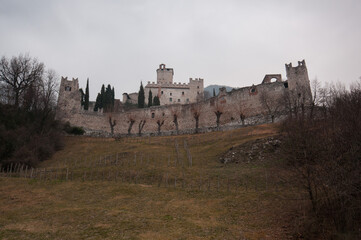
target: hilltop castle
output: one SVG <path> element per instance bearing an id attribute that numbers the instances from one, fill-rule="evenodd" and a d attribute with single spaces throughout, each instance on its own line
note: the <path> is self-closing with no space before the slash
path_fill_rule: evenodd
<path id="1" fill-rule="evenodd" d="M 291 63 L 285 65 L 287 79 L 283 82 L 281 74 L 266 74 L 261 84 L 235 89 L 228 93 L 223 88 L 218 95 L 206 100 L 197 98 L 203 95 L 203 79 L 191 79 L 188 84 L 173 83 L 174 72 L 172 68 L 167 68 L 162 63 L 157 70 L 157 83 L 148 83 L 145 87 L 145 95 L 151 90 L 153 95 L 160 96 L 162 106 L 155 106 L 148 108 L 109 113 L 86 111 L 81 108 L 81 96 L 79 90 L 78 79 L 69 80 L 62 77 L 60 87 L 57 110 L 57 119 L 70 122 L 70 124 L 83 127 L 89 133 L 107 134 L 114 130 L 114 134 L 126 135 L 133 134 L 174 134 L 195 132 L 238 127 L 250 124 L 258 124 L 280 119 L 289 113 L 286 111 L 293 111 L 291 104 L 299 104 L 307 105 L 311 100 L 311 89 L 306 64 L 304 60 L 298 62 L 297 66 L 293 67 Z M 112 129 L 109 124 L 109 119 L 116 120 L 116 124 Z M 141 122 L 147 123 L 141 129 Z"/>
<path id="2" fill-rule="evenodd" d="M 149 91 L 151 91 L 153 97 L 157 95 L 160 101 L 160 105 L 182 104 L 186 104 L 193 103 L 199 101 L 203 99 L 204 85 L 203 86 L 204 80 L 200 78 L 190 79 L 188 84 L 184 83 L 179 83 L 173 82 L 174 71 L 173 68 L 166 68 L 166 64 L 160 64 L 158 69 L 156 70 L 157 76 L 157 83 L 148 81 L 147 85 L 144 87 L 145 97 L 145 103 L 148 104 Z M 128 103 L 136 104 L 138 100 L 138 93 L 123 93 L 123 103 L 130 102 Z"/>

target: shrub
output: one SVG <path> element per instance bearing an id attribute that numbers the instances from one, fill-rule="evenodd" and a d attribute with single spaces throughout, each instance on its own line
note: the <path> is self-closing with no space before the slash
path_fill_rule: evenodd
<path id="1" fill-rule="evenodd" d="M 12 163 L 21 163 L 34 168 L 38 163 L 51 157 L 54 152 L 63 148 L 63 140 L 61 134 L 61 129 L 59 124 L 55 119 L 53 113 L 46 110 L 36 109 L 25 111 L 14 106 L 0 104 L 0 163 L 5 167 Z"/>
<path id="2" fill-rule="evenodd" d="M 74 135 L 82 135 L 86 132 L 85 131 L 82 127 L 72 126 L 71 126 L 69 122 L 66 122 L 64 125 L 63 129 L 66 133 Z"/>

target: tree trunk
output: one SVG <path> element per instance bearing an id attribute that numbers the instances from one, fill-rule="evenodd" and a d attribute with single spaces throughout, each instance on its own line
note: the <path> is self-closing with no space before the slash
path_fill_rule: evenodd
<path id="1" fill-rule="evenodd" d="M 15 93 L 15 106 L 16 108 L 19 107 L 19 93 L 17 90 Z"/>
<path id="2" fill-rule="evenodd" d="M 114 134 L 114 126 L 116 125 L 116 121 L 114 119 L 112 123 L 112 119 L 113 118 L 109 117 L 109 122 L 111 130 L 111 136 L 115 135 Z"/>
<path id="3" fill-rule="evenodd" d="M 159 120 L 157 121 L 158 127 L 158 135 L 162 134 L 161 133 L 161 127 L 164 123 L 164 119 L 162 122 Z"/>
<path id="4" fill-rule="evenodd" d="M 220 118 L 222 114 L 222 112 L 218 111 L 216 112 L 215 113 L 217 118 L 216 121 L 217 128 L 219 128 L 220 122 Z"/>
<path id="5" fill-rule="evenodd" d="M 138 135 L 141 136 L 142 133 L 141 133 L 144 126 L 146 122 L 145 120 L 141 120 L 138 127 L 139 127 Z"/>
<path id="6" fill-rule="evenodd" d="M 130 123 L 128 129 L 128 135 L 132 134 L 131 133 L 131 130 L 133 125 L 135 121 L 134 120 L 130 120 Z"/>
<path id="7" fill-rule="evenodd" d="M 245 115 L 244 114 L 240 114 L 240 119 L 242 123 L 242 126 L 246 125 L 245 124 Z"/>

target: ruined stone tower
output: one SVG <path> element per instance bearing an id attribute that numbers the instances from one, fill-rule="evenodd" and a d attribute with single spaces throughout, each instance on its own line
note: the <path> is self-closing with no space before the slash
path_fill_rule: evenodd
<path id="1" fill-rule="evenodd" d="M 310 82 L 306 65 L 305 60 L 301 60 L 303 61 L 298 61 L 298 66 L 294 67 L 292 67 L 292 63 L 286 64 L 285 64 L 287 80 L 288 80 L 288 86 L 290 91 L 293 91 L 298 93 L 296 94 L 302 95 L 306 97 L 306 99 L 311 99 L 311 95 L 312 97 L 310 86 Z"/>
<path id="2" fill-rule="evenodd" d="M 81 108 L 81 95 L 79 91 L 79 85 L 78 78 L 73 78 L 72 80 L 68 80 L 67 77 L 61 77 L 61 81 L 59 91 L 58 101 L 56 115 L 57 115 L 57 119 L 63 118 L 76 113 L 80 112 Z"/>

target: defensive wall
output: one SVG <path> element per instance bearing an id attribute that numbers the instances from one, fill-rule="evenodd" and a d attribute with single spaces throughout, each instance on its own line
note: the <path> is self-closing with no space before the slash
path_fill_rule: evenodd
<path id="1" fill-rule="evenodd" d="M 291 93 L 299 98 L 310 100 L 311 96 L 310 84 L 305 61 L 298 61 L 298 66 L 293 67 L 291 63 L 286 65 L 286 72 L 287 80 L 283 81 L 280 74 L 267 74 L 261 84 L 245 87 L 227 92 L 223 88 L 218 95 L 207 100 L 189 104 L 177 104 L 138 109 L 123 112 L 109 113 L 95 112 L 91 110 L 87 111 L 81 109 L 79 88 L 77 78 L 70 81 L 65 78 L 62 78 L 60 87 L 57 112 L 57 118 L 63 121 L 68 121 L 71 125 L 80 126 L 84 128 L 88 134 L 98 134 L 102 135 L 111 133 L 110 120 L 115 121 L 114 132 L 115 135 L 127 135 L 129 130 L 131 134 L 138 134 L 140 127 L 145 123 L 142 129 L 142 135 L 158 134 L 160 124 L 160 134 L 167 134 L 188 133 L 195 132 L 196 128 L 196 116 L 198 116 L 198 125 L 199 131 L 207 131 L 217 129 L 226 129 L 238 127 L 245 125 L 259 124 L 271 121 L 272 116 L 271 111 L 278 111 L 275 113 L 275 120 L 281 118 L 284 113 L 284 96 Z M 217 124 L 217 113 L 220 116 Z"/>

